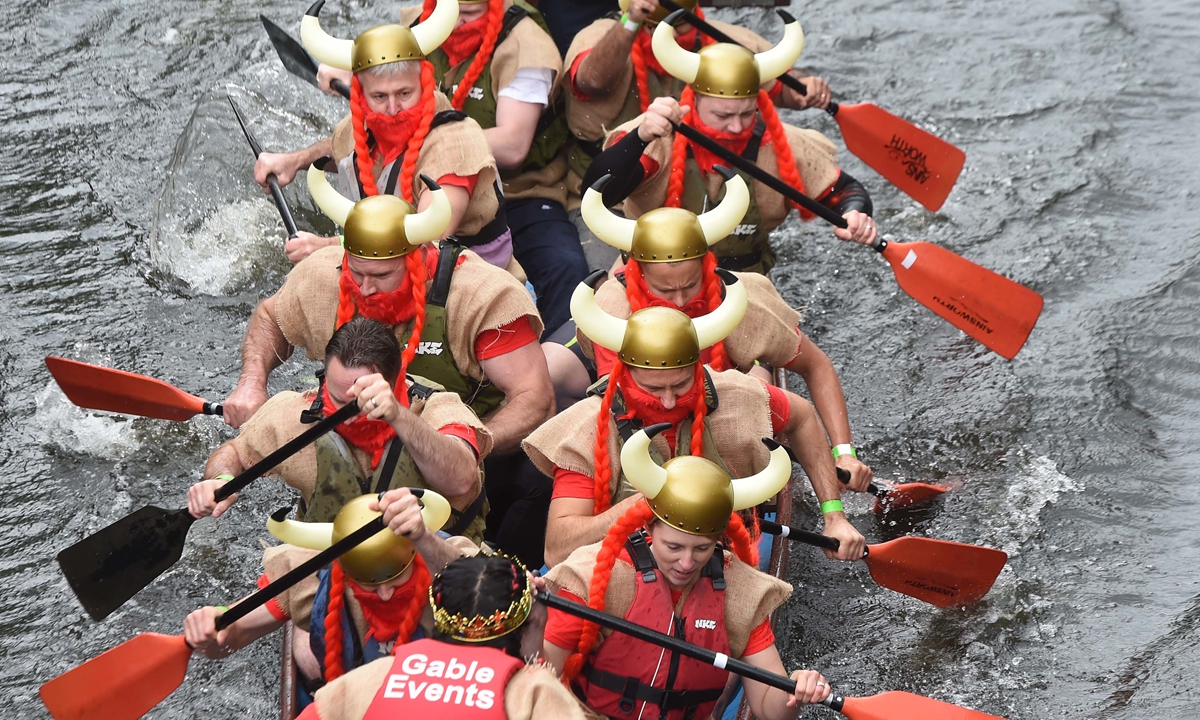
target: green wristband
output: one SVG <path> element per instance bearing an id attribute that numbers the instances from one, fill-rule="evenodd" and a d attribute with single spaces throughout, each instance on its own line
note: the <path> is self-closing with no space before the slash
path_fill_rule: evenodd
<path id="1" fill-rule="evenodd" d="M 847 443 L 837 445 L 832 448 L 832 454 L 835 459 L 847 455 L 857 458 L 856 448 L 851 444 Z"/>
<path id="2" fill-rule="evenodd" d="M 834 512 L 844 512 L 843 504 L 839 498 L 825 501 L 820 504 L 820 507 L 822 514 L 828 514 Z"/>
<path id="3" fill-rule="evenodd" d="M 214 477 L 213 479 L 222 480 L 226 482 L 230 482 L 234 479 L 233 475 L 226 473 L 225 474 L 221 474 Z"/>
<path id="4" fill-rule="evenodd" d="M 631 32 L 636 32 L 640 29 L 641 23 L 635 22 L 631 20 L 627 12 L 623 12 L 620 19 L 622 26 L 627 30 Z"/>
<path id="5" fill-rule="evenodd" d="M 216 606 L 216 609 L 220 611 L 223 614 L 228 612 L 228 608 L 229 607 L 221 605 L 223 606 Z"/>

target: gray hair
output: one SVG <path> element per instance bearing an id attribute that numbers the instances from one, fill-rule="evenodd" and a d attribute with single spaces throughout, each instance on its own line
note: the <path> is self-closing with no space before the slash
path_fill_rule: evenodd
<path id="1" fill-rule="evenodd" d="M 370 67 L 359 72 L 375 78 L 384 78 L 399 74 L 419 73 L 421 68 L 419 60 L 407 60 L 387 63 Z"/>

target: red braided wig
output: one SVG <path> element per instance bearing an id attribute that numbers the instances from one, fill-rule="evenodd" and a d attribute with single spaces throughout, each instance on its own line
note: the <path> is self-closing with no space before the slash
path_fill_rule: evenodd
<path id="1" fill-rule="evenodd" d="M 608 450 L 608 442 L 610 430 L 610 417 L 613 398 L 620 380 L 624 377 L 626 370 L 624 363 L 616 362 L 610 373 L 606 390 L 602 399 L 597 421 L 596 441 L 594 448 L 594 515 L 598 515 L 608 510 L 611 506 L 611 462 Z"/>
<path id="2" fill-rule="evenodd" d="M 451 100 L 452 106 L 457 110 L 461 110 L 469 92 L 492 59 L 493 53 L 502 27 L 505 13 L 504 0 L 489 0 L 487 28 L 481 45 L 458 85 Z M 427 5 L 432 4 L 427 0 Z"/>
<path id="3" fill-rule="evenodd" d="M 722 303 L 721 290 L 721 283 L 715 272 L 717 265 L 717 258 L 711 251 L 704 256 L 702 273 L 703 281 L 703 292 L 710 312 L 717 310 Z M 723 339 L 711 347 L 711 355 L 709 365 L 717 372 L 733 369 L 733 365 L 727 354 Z"/>
<path id="4" fill-rule="evenodd" d="M 648 68 L 645 55 L 646 49 L 650 44 L 651 28 L 640 29 L 631 48 L 631 58 L 633 65 L 634 75 L 641 113 L 645 113 L 653 99 L 650 95 L 648 84 Z M 698 3 L 692 12 L 700 19 L 704 19 L 704 14 Z M 713 44 L 713 40 L 702 33 L 701 38 L 701 45 Z M 681 100 L 682 105 L 687 103 Z"/>

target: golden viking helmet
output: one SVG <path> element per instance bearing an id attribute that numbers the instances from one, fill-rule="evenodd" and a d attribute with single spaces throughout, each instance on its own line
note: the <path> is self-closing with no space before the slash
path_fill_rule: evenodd
<path id="1" fill-rule="evenodd" d="M 682 13 L 673 13 L 655 29 L 652 40 L 652 49 L 656 59 L 669 74 L 691 86 L 695 92 L 714 97 L 733 98 L 756 97 L 761 85 L 787 72 L 801 55 L 804 45 L 804 32 L 794 17 L 782 10 L 777 11 L 785 23 L 784 36 L 776 46 L 764 52 L 755 53 L 738 45 L 727 43 L 717 43 L 706 46 L 694 53 L 679 46 L 675 39 L 672 25 L 680 20 Z"/>
<path id="2" fill-rule="evenodd" d="M 412 27 L 398 24 L 381 25 L 365 31 L 352 41 L 335 38 L 325 33 L 320 24 L 319 15 L 325 0 L 319 0 L 307 10 L 301 24 L 301 40 L 306 50 L 319 62 L 341 69 L 356 72 L 394 62 L 424 59 L 444 42 L 455 28 L 458 16 L 458 0 L 438 0 L 432 13 L 425 21 Z"/>
<path id="3" fill-rule="evenodd" d="M 435 241 L 444 236 L 452 217 L 451 205 L 445 193 L 435 181 L 424 175 L 419 176 L 432 194 L 432 203 L 424 212 L 418 212 L 402 198 L 389 194 L 370 196 L 356 202 L 344 197 L 330 185 L 323 170 L 314 163 L 306 173 L 310 194 L 322 212 L 344 228 L 344 247 L 349 254 L 366 259 L 386 259 L 402 257 L 423 244 Z"/>
<path id="4" fill-rule="evenodd" d="M 636 311 L 626 320 L 611 316 L 599 307 L 595 300 L 595 287 L 607 274 L 603 271 L 596 271 L 577 287 L 571 298 L 570 310 L 579 330 L 593 342 L 617 353 L 620 360 L 628 366 L 652 369 L 669 369 L 689 366 L 699 362 L 701 350 L 722 341 L 736 328 L 746 314 L 748 299 L 744 285 L 730 272 L 718 268 L 718 273 L 726 286 L 726 297 L 718 308 L 709 314 L 693 319 L 677 309 L 664 307 L 649 307 Z"/>
<path id="5" fill-rule="evenodd" d="M 761 440 L 770 452 L 770 459 L 766 468 L 756 475 L 741 479 L 733 479 L 715 463 L 703 457 L 687 455 L 675 457 L 660 467 L 648 454 L 652 437 L 670 427 L 670 423 L 661 423 L 636 432 L 624 445 L 621 454 L 622 471 L 632 485 L 644 495 L 655 516 L 668 525 L 684 532 L 697 535 L 717 535 L 724 531 L 733 512 L 757 506 L 779 492 L 791 478 L 792 461 L 787 449 L 768 437 Z"/>
<path id="6" fill-rule="evenodd" d="M 662 207 L 645 213 L 635 221 L 614 214 L 604 205 L 602 191 L 611 179 L 611 175 L 604 175 L 585 192 L 580 209 L 584 222 L 602 241 L 620 250 L 639 262 L 650 263 L 676 262 L 703 257 L 711 246 L 729 236 L 743 219 L 750 202 L 749 191 L 743 179 L 729 168 L 719 165 L 714 167 L 725 179 L 725 195 L 721 202 L 711 210 L 698 216 L 682 208 Z"/>
<path id="7" fill-rule="evenodd" d="M 647 25 L 654 25 L 660 23 L 672 12 L 660 4 L 652 13 L 646 21 Z M 675 0 L 676 4 L 682 8 L 690 12 L 694 12 L 698 4 L 698 0 Z M 623 13 L 627 13 L 631 5 L 631 0 L 619 0 L 619 7 Z"/>
<path id="8" fill-rule="evenodd" d="M 286 519 L 287 509 L 282 510 L 272 516 L 266 525 L 270 534 L 283 542 L 295 546 L 315 550 L 325 550 L 379 516 L 379 512 L 370 510 L 368 506 L 378 496 L 365 495 L 352 500 L 341 509 L 332 523 L 307 523 Z M 356 582 L 363 585 L 378 585 L 389 581 L 402 574 L 411 564 L 415 556 L 415 549 L 409 540 L 386 528 L 337 558 L 342 570 Z M 423 504 L 422 517 L 429 531 L 436 532 L 446 523 L 451 513 L 451 506 L 445 498 L 431 489 L 411 489 Z"/>

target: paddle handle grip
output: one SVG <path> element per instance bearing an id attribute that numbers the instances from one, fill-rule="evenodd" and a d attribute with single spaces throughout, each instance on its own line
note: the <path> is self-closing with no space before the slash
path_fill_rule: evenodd
<path id="1" fill-rule="evenodd" d="M 219 617 L 216 622 L 216 630 L 224 629 L 281 593 L 322 568 L 349 550 L 386 528 L 381 515 L 362 526 L 344 538 L 235 605 Z"/>
<path id="2" fill-rule="evenodd" d="M 782 537 L 795 541 L 835 551 L 839 549 L 841 543 L 835 538 L 766 520 L 760 520 L 760 529 L 765 533 Z"/>
<path id="3" fill-rule="evenodd" d="M 744 662 L 684 641 L 678 638 L 654 631 L 645 627 L 543 591 L 535 594 L 536 599 L 547 606 L 683 655 L 753 680 L 791 693 L 795 692 L 796 683 L 788 677 L 767 671 Z"/>
<path id="4" fill-rule="evenodd" d="M 736 168 L 745 172 L 755 179 L 835 226 L 843 229 L 847 227 L 847 221 L 833 210 L 808 197 L 783 181 L 759 167 L 756 163 L 746 159 L 717 143 L 690 126 L 682 123 L 675 125 L 675 129 L 690 141 L 708 150 Z"/>
<path id="5" fill-rule="evenodd" d="M 868 484 L 867 491 L 873 495 L 881 499 L 885 499 L 887 495 L 887 490 L 873 483 Z M 841 468 L 837 468 L 837 474 L 838 480 L 844 484 L 848 484 L 851 478 L 850 472 Z"/>
<path id="6" fill-rule="evenodd" d="M 357 403 L 352 401 L 281 447 L 257 463 L 242 472 L 232 480 L 219 488 L 215 494 L 215 501 L 219 503 L 240 490 L 256 479 L 267 473 L 276 466 L 313 442 L 316 438 L 326 434 L 345 421 L 355 416 L 359 411 Z"/>
<path id="7" fill-rule="evenodd" d="M 717 42 L 744 46 L 694 13 L 681 6 L 672 0 L 660 0 L 658 4 L 671 13 L 682 10 L 686 22 Z M 805 85 L 797 79 L 785 73 L 776 79 L 795 90 L 803 95 L 807 95 L 807 90 Z"/>
<path id="8" fill-rule="evenodd" d="M 269 191 L 276 206 L 279 212 L 284 226 L 288 234 L 289 238 L 295 238 L 298 232 L 297 227 L 285 197 L 279 184 L 276 176 L 272 173 L 267 176 Z"/>
<path id="9" fill-rule="evenodd" d="M 207 415 L 223 416 L 223 405 L 218 403 L 213 403 L 208 401 L 204 401 L 202 412 Z"/>
<path id="10" fill-rule="evenodd" d="M 330 84 L 332 89 L 344 98 L 349 99 L 350 97 L 350 88 L 343 82 L 339 79 L 336 78 L 331 80 Z"/>

